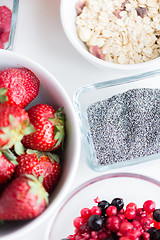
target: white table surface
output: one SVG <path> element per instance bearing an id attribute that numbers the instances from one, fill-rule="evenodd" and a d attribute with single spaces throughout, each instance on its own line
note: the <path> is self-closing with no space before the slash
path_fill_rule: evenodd
<path id="1" fill-rule="evenodd" d="M 20 0 L 17 26 L 13 51 L 14 51 L 30 58 L 36 61 L 42 65 L 57 78 L 66 90 L 72 100 L 73 95 L 78 88 L 87 84 L 93 83 L 125 76 L 134 73 L 130 72 L 126 72 L 114 71 L 110 69 L 103 70 L 95 67 L 82 58 L 70 44 L 63 31 L 61 24 L 59 11 L 60 7 L 60 0 Z M 134 172 L 150 176 L 156 179 L 160 180 L 160 162 L 156 160 L 151 162 L 140 164 L 135 166 L 122 168 L 117 170 L 108 171 L 109 173 L 114 172 Z M 85 155 L 83 151 L 83 145 L 82 147 L 78 171 L 74 182 L 70 190 L 85 181 L 95 176 L 102 174 L 92 171 L 88 166 L 85 160 Z M 44 240 L 47 227 L 50 222 L 50 218 L 45 221 L 35 229 L 16 239 L 19 240 L 36 240 L 34 239 Z"/>

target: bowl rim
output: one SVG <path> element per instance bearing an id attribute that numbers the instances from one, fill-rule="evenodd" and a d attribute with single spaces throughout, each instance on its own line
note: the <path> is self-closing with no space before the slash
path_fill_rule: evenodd
<path id="1" fill-rule="evenodd" d="M 27 234 L 25 233 L 30 232 L 43 222 L 49 218 L 63 197 L 66 196 L 74 178 L 75 178 L 79 163 L 81 147 L 80 132 L 80 131 L 76 114 L 71 100 L 69 96 L 63 87 L 57 79 L 45 68 L 41 65 L 35 61 L 27 57 L 15 52 L 2 49 L 0 49 L 0 54 L 3 59 L 3 56 L 17 60 L 18 63 L 21 67 L 24 63 L 29 68 L 33 66 L 35 68 L 42 73 L 50 80 L 52 79 L 53 83 L 57 85 L 57 86 L 64 95 L 68 104 L 72 119 L 72 127 L 74 127 L 74 133 L 76 141 L 75 147 L 74 150 L 74 158 L 77 160 L 72 162 L 72 168 L 69 175 L 66 180 L 64 185 L 63 185 L 61 190 L 56 197 L 54 204 L 53 208 L 50 204 L 42 214 L 25 225 L 20 229 L 16 230 L 13 232 L 0 237 L 3 240 L 8 240 L 9 238 L 16 239 L 22 235 Z"/>
<path id="2" fill-rule="evenodd" d="M 82 183 L 71 191 L 63 200 L 60 205 L 56 214 L 49 225 L 47 231 L 46 230 L 45 240 L 50 240 L 49 236 L 50 236 L 52 229 L 52 227 L 54 224 L 58 215 L 63 209 L 63 208 L 68 201 L 78 193 L 87 187 L 95 183 L 99 182 L 103 180 L 114 178 L 118 178 L 123 177 L 143 180 L 147 182 L 151 183 L 160 187 L 160 181 L 157 180 L 151 177 L 149 177 L 145 175 L 137 173 L 125 172 L 117 172 L 115 173 L 109 173 L 94 177 Z"/>
<path id="3" fill-rule="evenodd" d="M 68 14 L 72 14 L 72 12 L 71 11 L 67 11 L 67 2 L 69 2 L 65 0 L 61 0 L 60 7 L 60 17 L 62 26 L 65 34 L 67 38 L 71 44 L 79 54 L 85 58 L 85 59 L 98 67 L 103 67 L 103 69 L 108 68 L 120 70 L 134 70 L 143 69 L 145 72 L 145 67 L 148 71 L 148 68 L 150 68 L 153 66 L 157 66 L 158 68 L 158 64 L 160 60 L 160 57 L 158 57 L 149 61 L 135 64 L 121 64 L 111 63 L 97 58 L 91 54 L 85 49 L 81 46 L 80 42 L 83 43 L 80 39 L 77 41 L 73 40 L 72 36 L 68 33 L 67 28 L 68 24 L 67 17 L 66 13 L 68 12 Z M 78 2 L 80 0 L 75 0 L 76 3 L 76 1 Z"/>

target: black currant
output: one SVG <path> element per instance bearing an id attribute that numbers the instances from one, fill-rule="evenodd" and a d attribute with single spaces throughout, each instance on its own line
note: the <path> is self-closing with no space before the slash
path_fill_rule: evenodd
<path id="1" fill-rule="evenodd" d="M 114 205 L 117 209 L 117 211 L 119 211 L 124 207 L 124 203 L 122 198 L 114 198 L 111 203 L 111 205 Z"/>
<path id="2" fill-rule="evenodd" d="M 150 240 L 154 240 L 154 235 L 157 231 L 158 230 L 154 227 L 152 227 L 147 231 L 150 235 Z"/>
<path id="3" fill-rule="evenodd" d="M 101 216 L 97 215 L 92 215 L 88 220 L 88 225 L 92 231 L 99 231 L 103 226 L 103 220 Z"/>
<path id="4" fill-rule="evenodd" d="M 160 240 L 160 229 L 158 230 L 154 233 L 152 238 L 149 239 L 156 240 Z"/>
<path id="5" fill-rule="evenodd" d="M 156 222 L 160 222 L 160 209 L 155 209 L 153 212 L 153 218 Z"/>
<path id="6" fill-rule="evenodd" d="M 104 200 L 103 200 L 98 203 L 98 207 L 99 207 L 101 211 L 101 215 L 105 215 L 106 214 L 106 210 L 110 205 L 110 203 L 108 201 Z"/>

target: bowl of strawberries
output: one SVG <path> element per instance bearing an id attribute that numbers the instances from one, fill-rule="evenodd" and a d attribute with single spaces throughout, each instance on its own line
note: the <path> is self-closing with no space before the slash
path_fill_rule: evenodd
<path id="1" fill-rule="evenodd" d="M 4 50 L 0 50 L 0 146 L 0 239 L 14 238 L 23 233 L 23 234 L 37 226 L 51 214 L 58 205 L 61 200 L 66 194 L 75 176 L 79 161 L 80 147 L 79 127 L 71 100 L 59 82 L 44 68 L 35 62 L 15 53 Z"/>

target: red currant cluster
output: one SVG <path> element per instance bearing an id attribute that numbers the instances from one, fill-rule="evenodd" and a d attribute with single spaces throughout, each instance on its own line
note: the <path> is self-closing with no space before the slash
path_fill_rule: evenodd
<path id="1" fill-rule="evenodd" d="M 142 208 L 138 208 L 135 203 L 131 202 L 124 208 L 124 203 L 122 198 L 114 198 L 110 204 L 107 200 L 98 201 L 98 197 L 95 201 L 99 205 L 93 206 L 91 209 L 87 208 L 83 208 L 80 212 L 80 216 L 75 218 L 73 222 L 75 229 L 73 235 L 69 235 L 66 239 L 73 240 L 160 240 L 160 209 L 156 209 L 155 203 L 151 200 L 145 201 Z"/>

